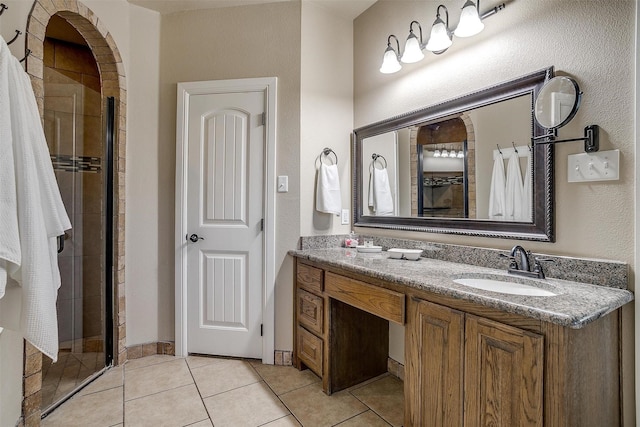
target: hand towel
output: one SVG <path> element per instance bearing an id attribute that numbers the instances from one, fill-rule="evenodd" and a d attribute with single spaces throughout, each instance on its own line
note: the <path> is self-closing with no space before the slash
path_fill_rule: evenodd
<path id="1" fill-rule="evenodd" d="M 374 174 L 373 170 L 370 170 L 369 182 L 368 191 L 368 203 L 369 209 L 373 212 L 375 212 L 375 205 L 373 189 Z"/>
<path id="2" fill-rule="evenodd" d="M 57 261 L 56 237 L 71 227 L 58 189 L 35 98 L 29 78 L 16 58 L 9 54 L 7 44 L 2 40 L 0 44 L 0 61 L 9 63 L 0 67 L 6 74 L 0 76 L 0 81 L 8 78 L 9 98 L 9 109 L 1 111 L 2 115 L 10 114 L 12 146 L 13 150 L 19 238 L 21 253 L 20 265 L 9 269 L 8 274 L 20 287 L 22 303 L 19 310 L 19 326 L 24 338 L 53 360 L 57 361 L 58 345 L 58 331 L 56 307 L 57 291 L 60 285 L 60 277 Z M 4 297 L 0 302 L 1 317 L 6 318 L 5 313 L 12 311 Z"/>
<path id="3" fill-rule="evenodd" d="M 522 221 L 524 216 L 523 213 L 523 185 L 518 152 L 514 151 L 509 158 L 507 168 L 505 192 L 506 204 L 506 221 Z"/>
<path id="4" fill-rule="evenodd" d="M 489 219 L 500 220 L 504 221 L 506 212 L 505 185 L 505 180 L 504 161 L 502 155 L 495 156 L 490 188 L 489 209 L 488 216 L 489 214 Z"/>
<path id="5" fill-rule="evenodd" d="M 523 214 L 522 221 L 532 222 L 532 206 L 533 202 L 532 195 L 532 160 L 531 151 L 529 151 L 526 158 L 527 166 L 525 170 L 523 188 L 523 208 L 522 212 Z"/>
<path id="6" fill-rule="evenodd" d="M 339 172 L 336 164 L 330 165 L 321 163 L 318 173 L 316 197 L 316 210 L 320 212 L 338 215 L 341 215 L 341 196 L 339 180 Z"/>
<path id="7" fill-rule="evenodd" d="M 386 168 L 378 169 L 374 167 L 373 170 L 373 192 L 374 208 L 376 216 L 389 216 L 394 214 L 394 205 L 391 191 L 389 181 L 388 173 Z"/>

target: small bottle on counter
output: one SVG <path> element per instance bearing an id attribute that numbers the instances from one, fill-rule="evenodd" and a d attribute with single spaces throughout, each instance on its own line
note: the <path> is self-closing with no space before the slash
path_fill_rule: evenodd
<path id="1" fill-rule="evenodd" d="M 353 231 L 352 231 L 346 239 L 345 237 L 345 247 L 349 248 L 353 248 L 357 247 L 359 243 L 357 237 Z"/>

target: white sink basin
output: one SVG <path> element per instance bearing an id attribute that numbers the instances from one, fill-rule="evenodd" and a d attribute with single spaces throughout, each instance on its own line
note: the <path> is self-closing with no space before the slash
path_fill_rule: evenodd
<path id="1" fill-rule="evenodd" d="M 536 296 L 554 296 L 558 294 L 552 292 L 535 286 L 519 283 L 507 281 L 483 278 L 459 278 L 452 280 L 456 283 L 470 287 L 495 292 L 515 295 Z"/>

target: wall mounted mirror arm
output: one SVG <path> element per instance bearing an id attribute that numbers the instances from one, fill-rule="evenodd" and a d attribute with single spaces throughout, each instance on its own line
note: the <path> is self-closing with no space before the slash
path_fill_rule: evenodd
<path id="1" fill-rule="evenodd" d="M 584 152 L 595 152 L 599 151 L 599 125 L 589 125 L 584 128 L 584 137 L 559 140 L 555 139 L 556 136 L 555 132 L 539 137 L 532 139 L 533 143 L 537 145 L 569 142 L 584 141 Z"/>
<path id="2" fill-rule="evenodd" d="M 582 94 L 576 81 L 566 76 L 558 76 L 551 79 L 543 86 L 535 100 L 534 111 L 534 117 L 540 126 L 548 130 L 547 134 L 532 138 L 532 143 L 537 145 L 567 142 L 584 141 L 584 152 L 595 152 L 599 150 L 599 125 L 590 125 L 584 128 L 584 137 L 558 140 L 556 130 L 564 126 L 574 118 L 580 106 Z"/>

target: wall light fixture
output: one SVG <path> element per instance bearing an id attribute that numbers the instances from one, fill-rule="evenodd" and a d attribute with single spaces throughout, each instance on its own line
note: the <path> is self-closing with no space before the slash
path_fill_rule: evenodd
<path id="1" fill-rule="evenodd" d="M 390 35 L 388 38 L 387 50 L 386 48 L 383 58 L 383 62 L 381 67 L 380 72 L 384 74 L 390 74 L 399 71 L 402 67 L 399 61 L 400 57 L 399 52 L 400 52 L 399 41 L 395 35 Z M 392 36 L 396 41 L 397 47 L 397 53 L 391 45 L 391 40 Z"/>
<path id="2" fill-rule="evenodd" d="M 437 9 L 436 19 L 432 27 L 430 37 L 425 49 L 438 54 L 442 53 L 452 45 L 452 34 L 449 30 L 449 17 L 447 8 L 443 5 L 439 5 Z M 440 18 L 440 9 L 443 7 L 446 15 L 446 23 Z"/>
<path id="3" fill-rule="evenodd" d="M 413 63 L 421 61 L 424 57 L 423 49 L 426 49 L 436 54 L 440 54 L 447 50 L 453 43 L 453 34 L 457 37 L 470 37 L 479 33 L 485 28 L 482 20 L 505 8 L 506 2 L 502 3 L 495 7 L 481 14 L 479 12 L 480 0 L 475 3 L 471 0 L 466 0 L 462 8 L 459 24 L 453 33 L 449 29 L 449 20 L 448 9 L 443 5 L 438 6 L 436 12 L 436 19 L 433 24 L 428 42 L 424 45 L 421 25 L 415 20 L 410 22 L 410 32 L 406 41 L 403 55 L 400 51 L 399 41 L 395 35 L 389 35 L 387 47 L 384 53 L 382 65 L 379 72 L 386 74 L 395 73 L 402 68 L 400 61 L 404 63 Z M 419 38 L 413 33 L 414 24 L 419 28 Z M 391 46 L 391 38 L 396 39 L 397 51 Z M 440 12 L 442 7 L 445 12 L 445 21 L 442 20 Z"/>
<path id="4" fill-rule="evenodd" d="M 454 33 L 458 37 L 471 37 L 481 32 L 484 28 L 484 24 L 481 20 L 479 13 L 479 0 L 477 6 L 472 0 L 467 0 L 463 6 L 460 18 L 460 21 Z"/>
<path id="5" fill-rule="evenodd" d="M 422 29 L 418 21 L 412 21 L 410 24 L 410 32 L 406 42 L 404 52 L 400 60 L 405 63 L 413 63 L 418 62 L 424 58 L 424 55 L 422 51 L 425 47 L 425 46 L 422 40 L 423 38 Z M 420 39 L 417 38 L 413 31 L 413 24 L 417 24 L 419 28 Z"/>

